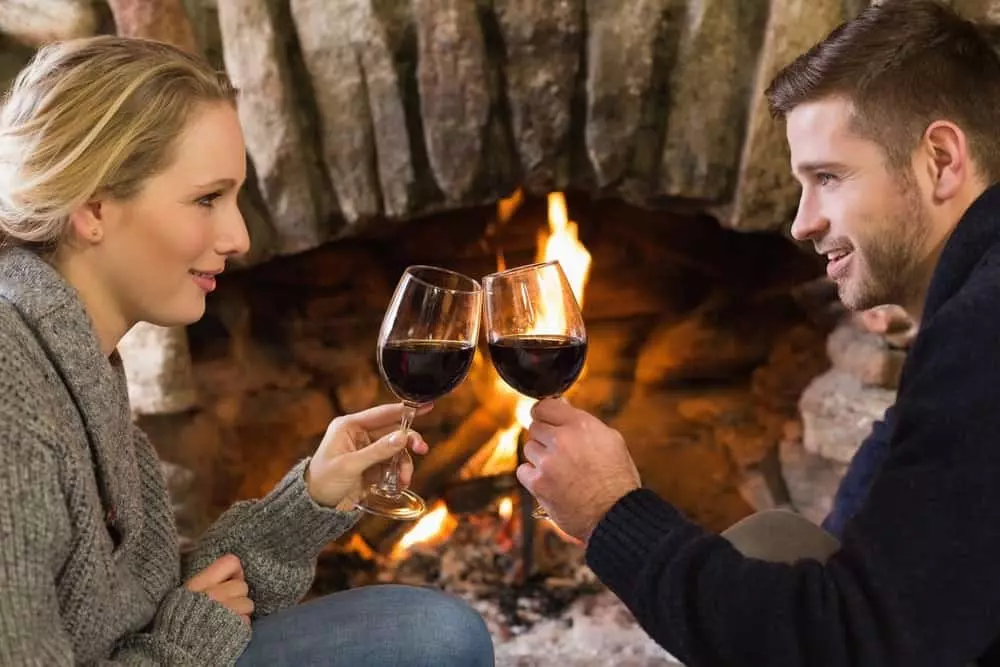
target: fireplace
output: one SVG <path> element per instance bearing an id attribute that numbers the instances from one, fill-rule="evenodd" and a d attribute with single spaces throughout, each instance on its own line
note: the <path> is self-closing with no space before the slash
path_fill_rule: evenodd
<path id="1" fill-rule="evenodd" d="M 702 214 L 642 210 L 614 200 L 569 193 L 565 210 L 590 267 L 581 297 L 591 343 L 584 374 L 566 397 L 622 430 L 646 482 L 711 529 L 721 529 L 757 508 L 786 502 L 775 469 L 778 444 L 797 417 L 797 402 L 806 385 L 828 365 L 823 353 L 829 322 L 822 318 L 814 281 L 821 268 L 813 258 L 777 235 L 750 235 L 724 229 Z M 498 268 L 535 262 L 557 236 L 560 196 L 537 198 L 517 194 L 499 204 L 434 215 L 394 228 L 391 233 L 341 241 L 222 276 L 204 319 L 188 330 L 200 408 L 180 415 L 147 415 L 139 417 L 166 459 L 193 471 L 201 482 L 203 522 L 236 500 L 263 494 L 296 460 L 311 453 L 330 418 L 393 398 L 377 374 L 374 340 L 395 281 L 409 263 L 432 263 L 480 277 Z M 520 399 L 497 378 L 481 349 L 467 381 L 415 424 L 433 446 L 430 454 L 416 462 L 415 488 L 431 502 L 451 499 L 465 511 L 484 509 L 517 493 L 507 476 L 516 462 L 516 443 L 530 402 Z M 374 550 L 389 554 L 412 524 L 367 517 L 355 531 Z M 489 477 L 495 484 L 472 484 L 475 477 Z"/>
<path id="2" fill-rule="evenodd" d="M 260 496 L 297 460 L 311 453 L 332 417 L 393 399 L 376 373 L 375 339 L 394 284 L 407 264 L 432 263 L 477 277 L 544 257 L 547 238 L 577 239 L 589 262 L 578 286 L 591 343 L 586 370 L 567 398 L 621 429 L 646 483 L 710 530 L 719 530 L 757 509 L 790 504 L 819 519 L 863 428 L 891 398 L 902 350 L 846 323 L 816 258 L 784 236 L 798 198 L 781 127 L 769 117 L 761 90 L 779 68 L 865 4 L 864 0 L 637 0 L 633 2 L 491 0 L 349 0 L 333 6 L 322 0 L 113 0 L 118 27 L 146 19 L 190 35 L 242 90 L 239 105 L 252 171 L 240 201 L 253 239 L 252 255 L 220 279 L 204 320 L 184 330 L 142 327 L 122 346 L 136 415 L 164 460 L 181 532 L 193 537 L 234 500 Z M 427 523 L 399 523 L 368 517 L 321 558 L 315 593 L 390 577 L 421 583 L 453 582 L 478 567 L 473 587 L 484 585 L 516 615 L 531 585 L 547 592 L 537 599 L 560 604 L 593 583 L 579 566 L 579 549 L 545 523 L 528 530 L 520 513 L 526 502 L 511 477 L 526 405 L 505 388 L 480 353 L 468 380 L 416 424 L 433 448 L 416 466 L 415 484 L 434 509 Z M 14 14 L 0 19 L 0 30 L 28 46 L 0 43 L 7 79 L 41 41 L 114 29 L 102 3 L 45 1 L 53 10 L 29 21 Z M 525 567 L 523 544 L 530 534 L 538 579 Z M 989 3 L 969 0 L 962 7 L 980 19 Z M 566 225 L 548 207 L 565 198 Z"/>

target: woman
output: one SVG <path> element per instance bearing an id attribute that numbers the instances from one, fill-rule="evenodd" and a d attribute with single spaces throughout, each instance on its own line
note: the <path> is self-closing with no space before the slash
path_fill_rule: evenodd
<path id="1" fill-rule="evenodd" d="M 266 498 L 235 505 L 216 522 L 182 565 L 174 524 L 154 450 L 131 420 L 117 342 L 139 320 L 172 327 L 196 322 L 228 258 L 248 251 L 249 238 L 235 200 L 246 173 L 244 146 L 230 84 L 199 60 L 169 46 L 146 41 L 101 37 L 46 46 L 19 76 L 0 115 L 0 451 L 0 664 L 261 665 L 492 665 L 492 647 L 483 622 L 469 607 L 440 593 L 395 586 L 361 588 L 293 607 L 310 585 L 318 551 L 358 520 L 353 508 L 369 470 L 407 445 L 406 439 L 388 436 L 400 419 L 400 406 L 386 405 L 334 420 L 315 454 L 292 469 Z M 410 447 L 421 454 L 428 446 L 414 433 Z"/>

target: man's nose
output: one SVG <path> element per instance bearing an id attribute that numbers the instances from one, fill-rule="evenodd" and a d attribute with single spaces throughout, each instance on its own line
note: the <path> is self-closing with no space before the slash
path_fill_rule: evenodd
<path id="1" fill-rule="evenodd" d="M 802 196 L 790 231 L 793 238 L 799 241 L 809 240 L 824 235 L 829 225 L 828 221 L 813 204 Z"/>

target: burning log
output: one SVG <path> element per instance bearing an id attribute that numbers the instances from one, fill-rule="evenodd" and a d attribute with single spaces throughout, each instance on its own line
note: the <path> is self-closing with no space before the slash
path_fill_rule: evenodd
<path id="1" fill-rule="evenodd" d="M 410 487 L 426 500 L 431 501 L 441 496 L 449 482 L 453 480 L 467 459 L 482 447 L 499 430 L 507 427 L 512 419 L 514 401 L 512 397 L 498 396 L 494 403 L 481 406 L 472 413 L 447 442 L 432 446 L 430 452 L 416 463 L 414 476 Z M 359 525 L 358 531 L 367 542 L 383 552 L 390 548 L 400 534 L 412 526 L 412 524 L 372 516 L 365 518 Z"/>
<path id="2" fill-rule="evenodd" d="M 443 495 L 444 500 L 451 511 L 460 514 L 482 511 L 495 501 L 498 496 L 508 494 L 518 489 L 519 485 L 516 477 L 512 474 L 499 474 L 473 478 L 454 483 L 448 486 Z"/>

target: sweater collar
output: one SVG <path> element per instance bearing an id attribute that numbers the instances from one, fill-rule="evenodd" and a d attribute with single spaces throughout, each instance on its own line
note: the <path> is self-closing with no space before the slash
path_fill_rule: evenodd
<path id="1" fill-rule="evenodd" d="M 122 499 L 136 490 L 125 488 L 135 477 L 129 470 L 135 463 L 125 450 L 131 420 L 125 375 L 117 350 L 109 358 L 103 354 L 93 324 L 77 292 L 54 268 L 35 253 L 15 246 L 0 252 L 0 296 L 11 303 L 32 331 L 69 391 L 82 419 L 97 469 L 103 499 L 109 509 L 122 506 Z"/>
<path id="2" fill-rule="evenodd" d="M 994 184 L 986 189 L 968 208 L 948 238 L 934 271 L 925 302 L 922 321 L 928 321 L 966 282 L 976 266 L 996 243 L 1000 242 L 1000 184 Z"/>

